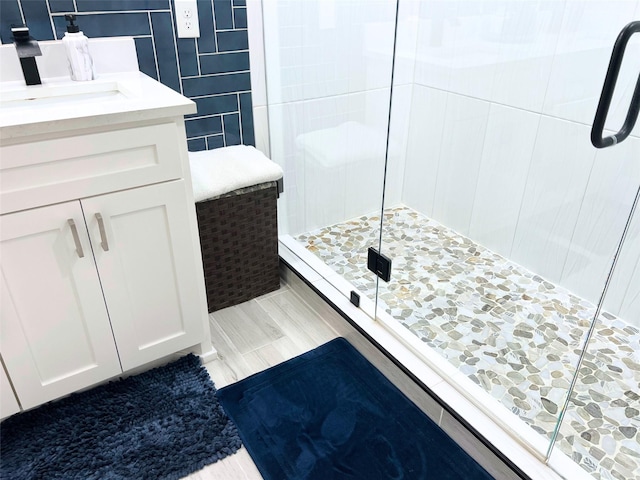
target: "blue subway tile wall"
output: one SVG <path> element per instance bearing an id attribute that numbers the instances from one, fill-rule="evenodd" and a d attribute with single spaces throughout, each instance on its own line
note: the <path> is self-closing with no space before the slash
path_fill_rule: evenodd
<path id="1" fill-rule="evenodd" d="M 201 36 L 197 39 L 177 39 L 174 0 L 0 0 L 0 38 L 3 43 L 11 43 L 10 24 L 26 22 L 36 40 L 60 39 L 66 30 L 65 13 L 76 13 L 82 31 L 89 37 L 134 36 L 140 70 L 151 77 L 194 100 L 199 113 L 187 116 L 186 125 L 189 151 L 212 149 L 237 144 L 255 145 L 251 102 L 246 7 L 246 0 L 197 0 Z"/>

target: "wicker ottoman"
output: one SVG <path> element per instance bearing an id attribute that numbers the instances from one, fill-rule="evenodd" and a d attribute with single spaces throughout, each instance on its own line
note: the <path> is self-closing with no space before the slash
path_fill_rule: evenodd
<path id="1" fill-rule="evenodd" d="M 196 209 L 204 269 L 208 308 L 209 312 L 232 306 L 278 289 L 280 285 L 277 228 L 277 208 L 278 184 L 274 181 L 236 190 L 212 199 L 196 203 Z"/>

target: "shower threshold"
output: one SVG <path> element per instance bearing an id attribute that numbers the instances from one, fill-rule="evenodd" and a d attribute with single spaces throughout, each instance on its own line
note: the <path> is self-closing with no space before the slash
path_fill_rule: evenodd
<path id="1" fill-rule="evenodd" d="M 538 459 L 542 460 L 573 374 L 595 306 L 407 207 L 399 206 L 385 210 L 383 252 L 394 260 L 393 279 L 387 284 L 380 282 L 377 322 L 417 359 L 436 371 L 444 381 L 477 407 L 513 439 L 525 445 Z M 588 473 L 587 478 L 637 478 L 640 461 L 640 427 L 638 386 L 640 382 L 639 360 L 640 331 L 613 315 L 602 313 L 555 448 L 567 455 L 553 455 L 549 463 L 566 478 L 578 478 Z M 369 215 L 294 237 L 282 236 L 281 241 L 344 295 L 355 289 L 362 294 L 361 309 L 373 318 L 376 278 L 366 268 L 366 251 L 369 246 L 376 245 L 380 219 L 378 215 Z"/>

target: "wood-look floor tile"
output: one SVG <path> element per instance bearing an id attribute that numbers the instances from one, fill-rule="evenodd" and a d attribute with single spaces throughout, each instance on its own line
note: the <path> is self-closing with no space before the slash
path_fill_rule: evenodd
<path id="1" fill-rule="evenodd" d="M 241 304 L 215 312 L 210 315 L 227 335 L 237 350 L 242 354 L 246 353 L 269 344 L 271 342 L 283 336 L 283 332 L 275 322 L 274 322 L 255 299 Z"/>
<path id="2" fill-rule="evenodd" d="M 323 322 L 322 318 L 306 303 L 295 294 L 291 295 L 284 294 L 258 300 L 261 306 L 280 327 L 285 334 L 295 343 L 303 344 L 308 350 L 327 342 L 336 337 L 336 332 Z"/>

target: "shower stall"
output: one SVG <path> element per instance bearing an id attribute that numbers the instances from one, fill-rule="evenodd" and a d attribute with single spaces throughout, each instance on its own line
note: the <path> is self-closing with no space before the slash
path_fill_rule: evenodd
<path id="1" fill-rule="evenodd" d="M 251 53 L 254 86 L 263 75 L 264 96 L 254 87 L 256 134 L 260 146 L 285 170 L 285 189 L 279 204 L 280 241 L 345 294 L 360 296 L 360 307 L 433 368 L 447 377 L 452 385 L 543 461 L 560 454 L 569 457 L 585 475 L 600 479 L 640 479 L 640 213 L 632 213 L 640 188 L 640 121 L 625 140 L 608 148 L 595 148 L 589 138 L 615 43 L 620 31 L 640 20 L 640 0 L 255 0 L 249 34 L 263 49 Z M 634 102 L 640 100 L 640 35 L 629 29 L 620 43 L 620 66 L 608 111 L 601 111 L 605 137 L 620 131 Z M 370 270 L 367 263 L 384 276 L 388 258 L 391 262 L 388 282 Z"/>

